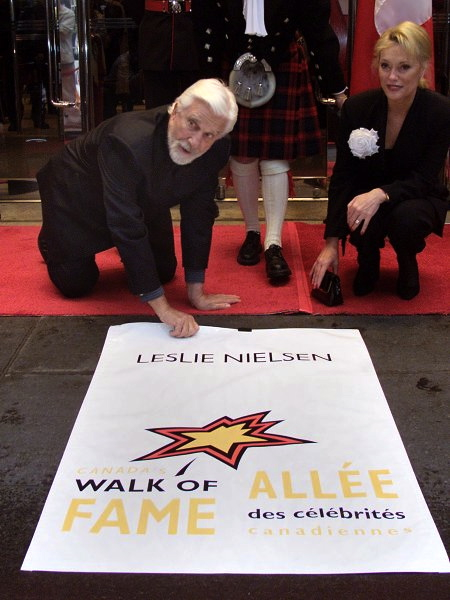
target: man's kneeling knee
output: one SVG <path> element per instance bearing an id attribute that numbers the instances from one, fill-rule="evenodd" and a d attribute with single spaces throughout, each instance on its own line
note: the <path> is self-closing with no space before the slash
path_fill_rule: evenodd
<path id="1" fill-rule="evenodd" d="M 50 279 L 63 295 L 69 298 L 75 298 L 87 295 L 91 292 L 98 280 L 99 276 L 99 271 L 94 257 L 88 257 L 79 259 L 69 260 L 61 263 L 52 261 L 47 262 L 47 266 Z"/>

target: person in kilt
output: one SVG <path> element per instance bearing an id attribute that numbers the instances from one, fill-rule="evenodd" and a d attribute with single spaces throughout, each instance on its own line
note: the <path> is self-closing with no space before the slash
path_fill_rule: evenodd
<path id="1" fill-rule="evenodd" d="M 339 107 L 346 98 L 344 77 L 339 62 L 339 41 L 330 24 L 330 0 L 223 0 L 217 3 L 196 1 L 204 6 L 196 12 L 195 23 L 201 61 L 206 75 L 227 78 L 240 56 L 250 53 L 259 61 L 265 60 L 272 70 L 276 82 L 274 94 L 265 104 L 250 106 L 241 104 L 237 123 L 232 133 L 230 167 L 233 183 L 245 223 L 246 236 L 237 256 L 237 262 L 242 265 L 258 264 L 263 248 L 269 282 L 276 284 L 283 283 L 289 279 L 291 271 L 282 254 L 282 230 L 289 194 L 289 181 L 290 161 L 299 157 L 310 156 L 321 152 L 321 138 L 316 104 L 309 73 L 308 58 L 323 97 L 334 96 Z M 261 240 L 261 225 L 258 214 L 258 203 L 261 180 L 266 226 L 264 241 Z"/>

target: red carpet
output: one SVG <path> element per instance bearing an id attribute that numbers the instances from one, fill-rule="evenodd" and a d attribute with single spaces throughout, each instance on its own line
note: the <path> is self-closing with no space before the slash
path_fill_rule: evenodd
<path id="1" fill-rule="evenodd" d="M 420 294 L 410 301 L 401 300 L 395 293 L 396 282 L 398 271 L 395 253 L 388 242 L 381 252 L 381 275 L 375 291 L 368 296 L 357 298 L 352 294 L 352 283 L 357 270 L 356 251 L 354 247 L 347 243 L 345 257 L 340 258 L 340 274 L 344 300 L 344 304 L 337 307 L 327 307 L 312 299 L 312 314 L 390 314 L 394 315 L 423 314 L 448 314 L 450 310 L 450 289 L 449 266 L 450 244 L 450 225 L 446 225 L 443 238 L 434 235 L 428 236 L 426 249 L 418 255 L 421 289 Z M 300 242 L 305 273 L 308 274 L 323 244 L 323 225 L 296 224 Z"/>
<path id="2" fill-rule="evenodd" d="M 242 298 L 240 303 L 215 314 L 276 314 L 301 312 L 316 314 L 449 314 L 450 281 L 448 274 L 448 258 L 450 250 L 450 226 L 446 226 L 443 239 L 433 235 L 428 238 L 427 247 L 419 256 L 422 292 L 411 301 L 403 301 L 394 294 L 397 271 L 395 255 L 389 244 L 382 252 L 381 277 L 375 292 L 363 298 L 354 297 L 351 290 L 356 268 L 356 252 L 351 245 L 347 244 L 346 256 L 341 259 L 340 270 L 344 299 L 343 306 L 329 308 L 310 298 L 308 273 L 322 245 L 323 226 L 298 223 L 286 223 L 283 238 L 285 255 L 293 271 L 293 276 L 287 285 L 276 287 L 269 285 L 265 275 L 264 260 L 254 267 L 241 267 L 236 262 L 236 252 L 243 238 L 243 226 L 216 225 L 214 229 L 213 247 L 206 282 L 206 291 L 238 294 Z M 90 297 L 74 300 L 63 298 L 48 279 L 46 268 L 37 249 L 36 240 L 39 228 L 34 226 L 0 226 L 0 315 L 141 315 L 152 314 L 151 309 L 133 296 L 127 289 L 125 276 L 118 254 L 114 249 L 97 255 L 97 260 L 101 273 L 99 282 Z M 174 281 L 165 287 L 170 302 L 178 309 L 195 312 L 186 301 L 183 272 L 180 268 Z M 177 256 L 181 256 L 179 249 L 179 229 L 176 228 Z"/>
<path id="3" fill-rule="evenodd" d="M 1 277 L 0 300 L 0 315 L 115 315 L 120 314 L 141 315 L 152 314 L 151 309 L 136 298 L 128 291 L 124 272 L 117 251 L 113 249 L 97 255 L 97 262 L 100 269 L 100 279 L 93 293 L 88 297 L 74 300 L 63 298 L 49 280 L 46 269 L 36 245 L 39 227 L 31 226 L 0 226 L 0 269 Z M 244 230 L 243 226 L 216 225 L 214 229 L 213 246 L 205 286 L 206 292 L 238 294 L 241 298 L 241 302 L 224 311 L 215 311 L 215 314 L 262 314 L 312 312 L 308 286 L 301 262 L 297 231 L 294 223 L 287 223 L 284 232 L 285 256 L 295 273 L 288 285 L 276 288 L 269 285 L 265 274 L 263 261 L 253 267 L 241 267 L 236 262 L 236 253 L 243 240 Z M 165 287 L 167 298 L 177 309 L 195 312 L 186 300 L 183 272 L 179 267 L 175 280 Z M 179 229 L 176 228 L 177 255 L 180 259 Z"/>

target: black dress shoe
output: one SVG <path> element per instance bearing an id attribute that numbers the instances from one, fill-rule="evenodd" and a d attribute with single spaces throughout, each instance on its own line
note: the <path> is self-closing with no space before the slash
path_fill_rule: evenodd
<path id="1" fill-rule="evenodd" d="M 291 270 L 289 267 L 282 254 L 281 247 L 277 245 L 273 244 L 265 251 L 266 271 L 267 276 L 272 283 L 284 282 L 291 276 Z"/>
<path id="2" fill-rule="evenodd" d="M 359 267 L 353 283 L 353 291 L 355 296 L 363 296 L 372 292 L 379 278 L 380 268 L 380 252 L 378 248 L 368 251 L 358 251 L 358 261 Z"/>
<path id="3" fill-rule="evenodd" d="M 237 258 L 237 262 L 242 265 L 249 266 L 259 263 L 260 259 L 260 255 L 262 251 L 261 237 L 259 232 L 253 231 L 248 231 L 246 237 L 246 238 L 239 251 Z"/>
<path id="4" fill-rule="evenodd" d="M 420 289 L 419 274 L 417 260 L 415 254 L 408 254 L 406 255 L 397 255 L 399 270 L 399 274 L 397 282 L 397 293 L 399 297 L 405 300 L 410 300 L 419 294 Z"/>

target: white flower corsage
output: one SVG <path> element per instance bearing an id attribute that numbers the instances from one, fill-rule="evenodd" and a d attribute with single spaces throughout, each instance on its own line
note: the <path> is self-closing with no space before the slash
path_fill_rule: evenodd
<path id="1" fill-rule="evenodd" d="M 361 127 L 352 131 L 348 140 L 349 147 L 352 154 L 356 157 L 363 159 L 378 152 L 379 148 L 377 142 L 379 138 L 377 131 Z"/>

